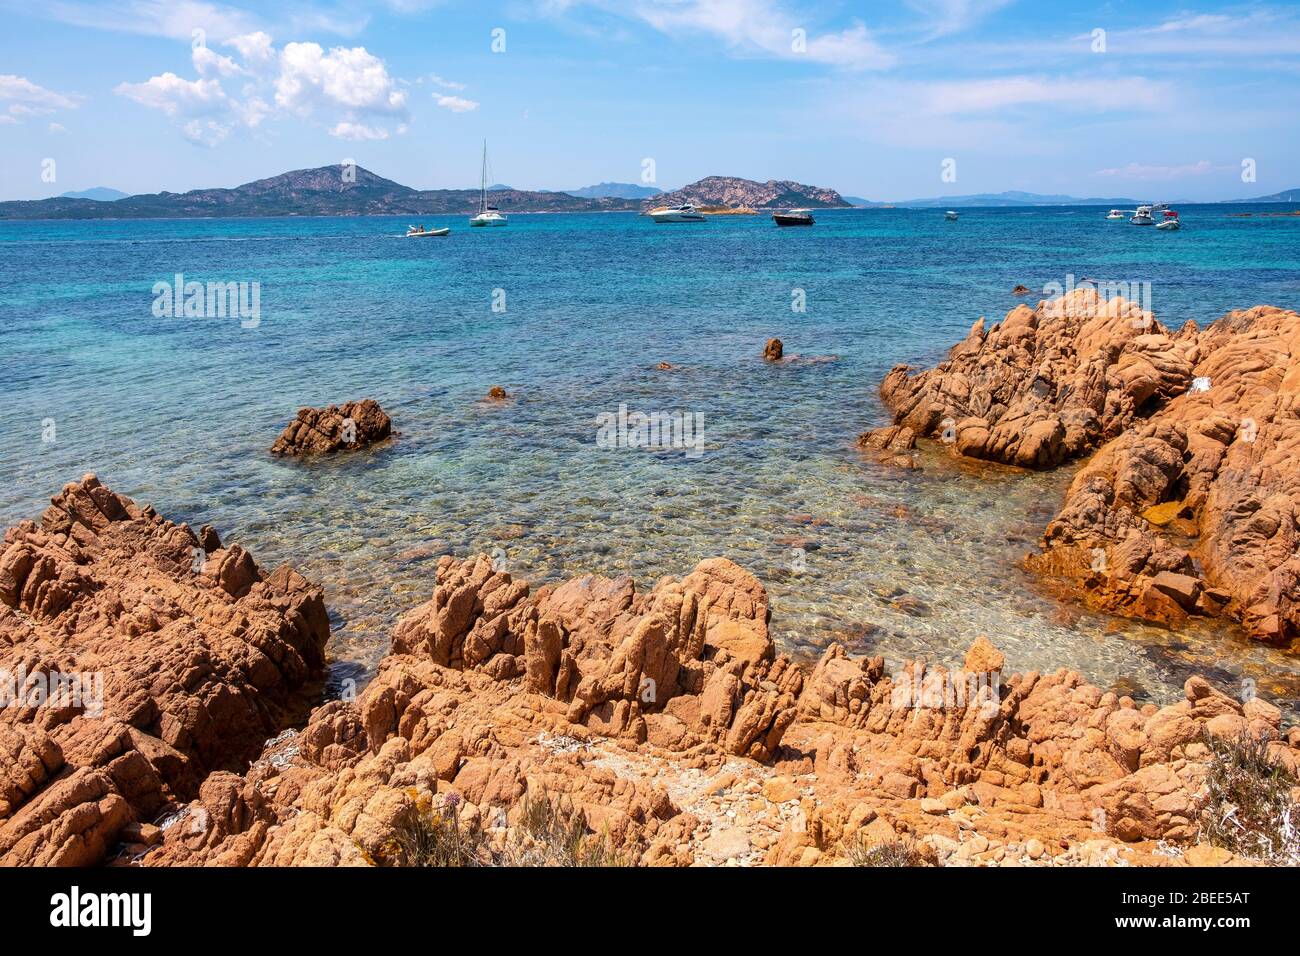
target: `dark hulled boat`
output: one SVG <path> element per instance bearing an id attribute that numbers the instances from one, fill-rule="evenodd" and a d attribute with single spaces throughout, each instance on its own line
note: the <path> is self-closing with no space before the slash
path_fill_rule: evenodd
<path id="1" fill-rule="evenodd" d="M 808 209 L 794 209 L 786 212 L 774 212 L 773 219 L 778 226 L 811 226 L 816 222 Z"/>

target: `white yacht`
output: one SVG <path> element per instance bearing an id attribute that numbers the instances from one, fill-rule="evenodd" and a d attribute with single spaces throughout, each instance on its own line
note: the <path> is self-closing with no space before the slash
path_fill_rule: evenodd
<path id="1" fill-rule="evenodd" d="M 647 214 L 655 223 L 696 222 L 705 221 L 705 216 L 697 210 L 693 204 L 687 203 L 674 207 L 661 207 L 650 210 Z"/>
<path id="2" fill-rule="evenodd" d="M 1116 209 L 1112 209 L 1105 218 L 1108 220 L 1121 220 L 1125 218 L 1127 214 L 1124 210 Z"/>
<path id="3" fill-rule="evenodd" d="M 1150 205 L 1139 205 L 1130 220 L 1130 223 L 1138 225 L 1150 225 L 1154 224 L 1154 219 L 1151 214 L 1153 207 Z"/>
<path id="4" fill-rule="evenodd" d="M 503 226 L 508 225 L 508 218 L 494 206 L 488 204 L 487 199 L 488 165 L 486 143 L 484 140 L 481 176 L 481 195 L 479 212 L 470 219 L 470 225 L 474 227 Z"/>
<path id="5" fill-rule="evenodd" d="M 949 210 L 945 212 L 944 216 L 946 221 L 956 221 L 959 217 L 956 211 Z"/>

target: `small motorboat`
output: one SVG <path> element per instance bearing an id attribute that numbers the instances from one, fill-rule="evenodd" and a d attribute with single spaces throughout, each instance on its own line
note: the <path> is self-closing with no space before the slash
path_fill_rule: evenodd
<path id="1" fill-rule="evenodd" d="M 1121 220 L 1126 218 L 1127 214 L 1124 210 L 1116 209 L 1112 209 L 1105 218 L 1108 220 Z"/>
<path id="2" fill-rule="evenodd" d="M 778 226 L 812 226 L 815 222 L 810 209 L 794 209 L 784 212 L 774 212 L 772 218 Z"/>
<path id="3" fill-rule="evenodd" d="M 687 203 L 674 207 L 661 207 L 648 211 L 647 215 L 656 223 L 699 222 L 705 221 L 705 215 L 697 211 L 693 204 Z"/>
<path id="4" fill-rule="evenodd" d="M 945 212 L 944 216 L 945 220 L 950 221 L 956 221 L 959 217 L 956 211 L 949 210 Z"/>
<path id="5" fill-rule="evenodd" d="M 1153 206 L 1149 205 L 1142 205 L 1137 207 L 1134 214 L 1130 219 L 1130 223 L 1138 225 L 1152 225 L 1155 221 L 1151 214 Z"/>
<path id="6" fill-rule="evenodd" d="M 1163 231 L 1172 231 L 1179 230 L 1181 226 L 1178 212 L 1174 210 L 1165 210 L 1161 222 L 1157 224 L 1156 229 Z"/>
<path id="7" fill-rule="evenodd" d="M 449 235 L 450 231 L 450 227 L 446 227 L 431 229 L 426 229 L 422 224 L 419 226 L 409 226 L 405 238 L 412 238 L 436 237 Z"/>

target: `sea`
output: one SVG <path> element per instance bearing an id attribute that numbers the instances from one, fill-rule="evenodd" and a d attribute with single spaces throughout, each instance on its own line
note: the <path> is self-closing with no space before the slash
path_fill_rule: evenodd
<path id="1" fill-rule="evenodd" d="M 1231 694 L 1248 687 L 1294 716 L 1300 696 L 1300 657 L 1247 639 L 1235 626 L 1205 621 L 1174 631 L 1089 612 L 1019 569 L 1058 507 L 1075 467 L 1040 473 L 964 463 L 926 447 L 916 471 L 879 466 L 855 449 L 858 433 L 888 421 L 876 389 L 893 365 L 931 366 L 982 317 L 993 323 L 1018 304 L 1086 281 L 1127 284 L 1170 327 L 1262 303 L 1300 309 L 1300 219 L 1283 206 L 1181 206 L 1183 230 L 1169 233 L 1108 220 L 1098 207 L 967 208 L 951 223 L 936 209 L 817 210 L 813 228 L 776 228 L 768 216 L 717 216 L 704 223 L 659 225 L 632 213 L 511 215 L 508 228 L 470 229 L 466 216 L 424 216 L 426 227 L 451 226 L 447 238 L 404 239 L 410 220 L 385 217 L 0 222 L 0 526 L 37 516 L 62 486 L 87 472 L 174 520 L 213 525 L 269 570 L 286 561 L 323 586 L 331 613 L 333 674 L 364 680 L 385 652 L 393 622 L 432 595 L 438 557 L 483 554 L 535 586 L 583 574 L 630 575 L 645 590 L 709 557 L 726 556 L 754 572 L 769 590 L 772 633 L 783 652 L 812 661 L 833 641 L 897 667 L 913 657 L 955 666 L 978 634 L 993 640 L 1015 671 L 1075 668 L 1099 686 L 1163 705 L 1178 699 L 1187 676 L 1201 672 Z M 391 414 L 398 437 L 375 449 L 316 461 L 276 460 L 267 449 L 298 408 L 374 397 Z M 764 363 L 764 342 L 775 336 L 796 361 Z M 493 385 L 511 397 L 486 400 Z"/>

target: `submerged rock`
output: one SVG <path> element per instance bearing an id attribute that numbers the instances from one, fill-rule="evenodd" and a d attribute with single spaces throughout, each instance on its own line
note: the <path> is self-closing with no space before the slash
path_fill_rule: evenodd
<path id="1" fill-rule="evenodd" d="M 332 405 L 325 408 L 301 408 L 295 419 L 287 425 L 270 450 L 275 454 L 298 455 L 330 453 L 342 450 L 356 450 L 387 438 L 392 434 L 391 420 L 378 403 L 370 398 L 338 406 Z"/>

